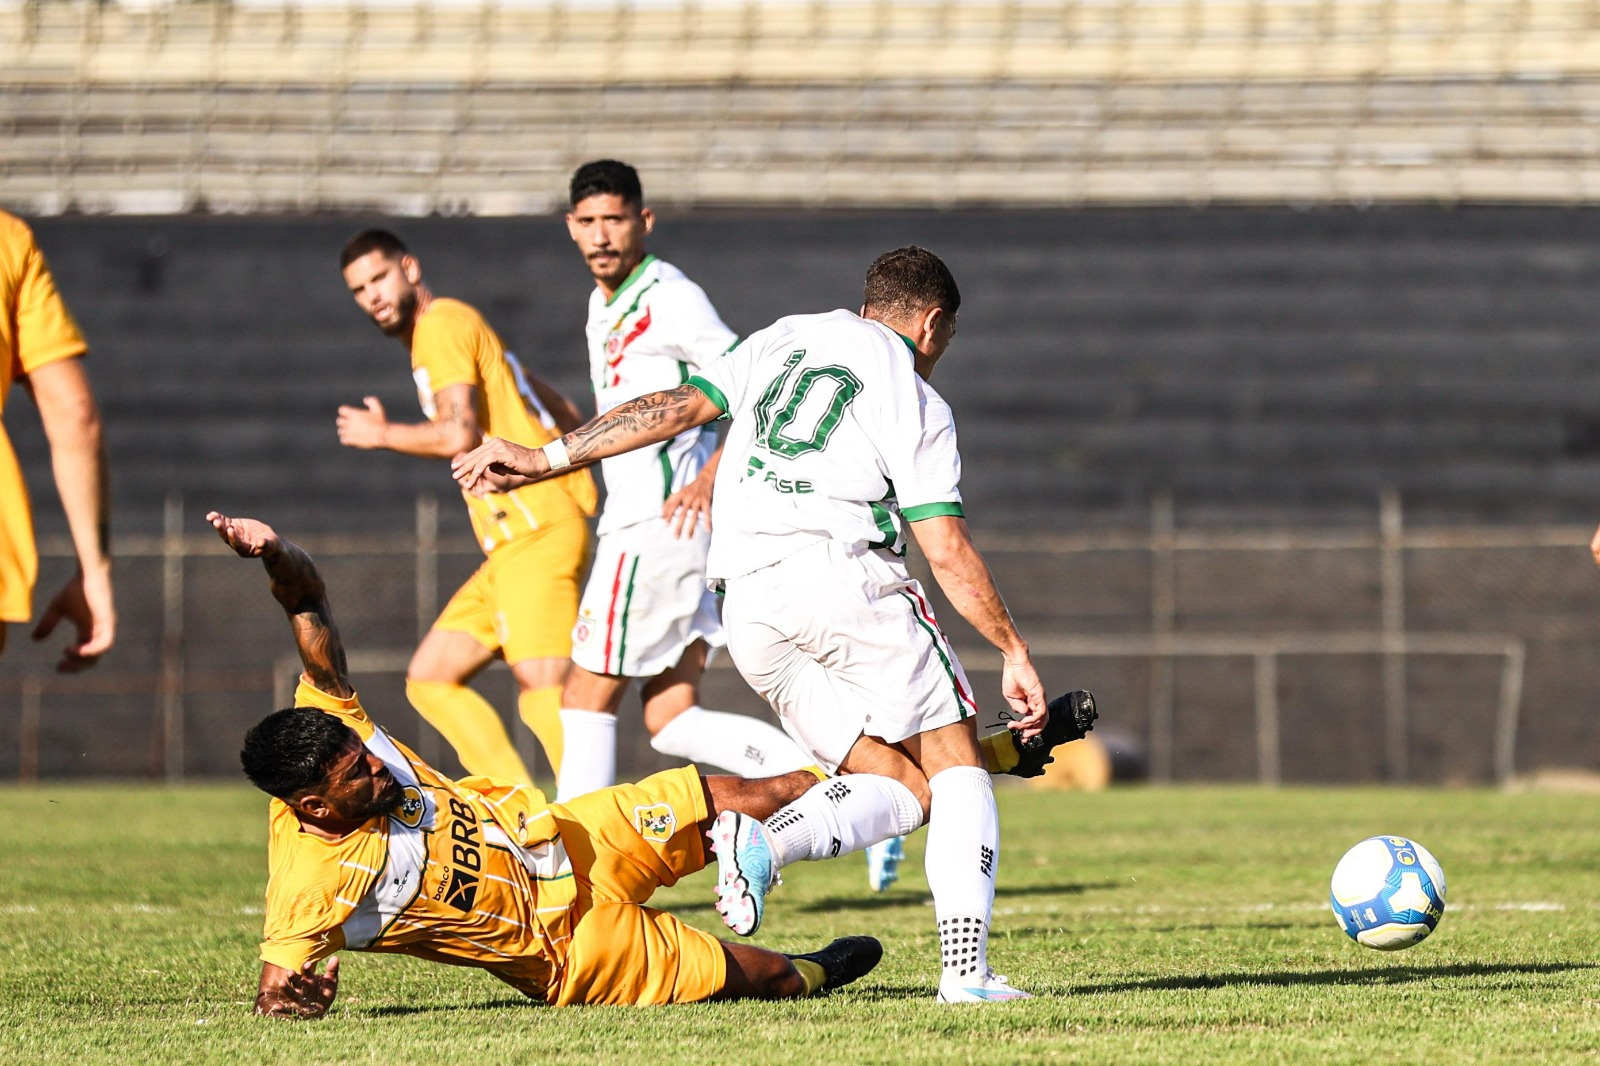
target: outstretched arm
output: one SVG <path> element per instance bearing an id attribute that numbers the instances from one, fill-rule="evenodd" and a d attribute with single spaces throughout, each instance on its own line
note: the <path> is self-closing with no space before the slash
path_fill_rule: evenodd
<path id="1" fill-rule="evenodd" d="M 671 390 L 647 394 L 622 404 L 561 438 L 573 468 L 669 439 L 682 432 L 711 422 L 724 412 L 701 391 L 689 384 Z M 478 494 L 506 491 L 545 479 L 553 473 L 543 449 L 530 448 L 492 437 L 471 452 L 452 461 L 452 474 L 465 490 Z"/>
<path id="2" fill-rule="evenodd" d="M 1047 721 L 1044 689 L 1032 662 L 1028 645 L 1024 642 L 994 582 L 991 571 L 973 543 L 965 519 L 957 516 L 936 516 L 911 523 L 910 528 L 924 554 L 941 589 L 960 615 L 1003 654 L 1002 694 L 1021 721 L 1016 729 L 1024 739 L 1038 733 Z"/>
<path id="3" fill-rule="evenodd" d="M 77 639 L 65 648 L 56 668 L 60 672 L 77 672 L 92 666 L 114 643 L 116 620 L 113 598 L 109 532 L 108 466 L 99 413 L 82 358 L 66 358 L 37 368 L 24 380 L 33 395 L 50 447 L 54 478 L 68 522 L 78 562 L 78 571 L 49 603 L 32 634 L 34 640 L 44 640 L 63 619 L 72 622 Z"/>
<path id="4" fill-rule="evenodd" d="M 476 408 L 477 389 L 469 383 L 442 388 L 434 397 L 434 415 L 428 423 L 406 423 L 390 421 L 380 400 L 374 396 L 365 396 L 362 407 L 344 405 L 339 408 L 336 425 L 340 443 L 363 450 L 385 449 L 420 458 L 450 458 L 477 446 L 482 438 Z"/>
<path id="5" fill-rule="evenodd" d="M 213 511 L 205 516 L 222 539 L 242 558 L 260 557 L 269 575 L 272 594 L 288 614 L 306 674 L 317 689 L 340 698 L 353 696 L 343 646 L 327 600 L 325 586 L 310 557 L 296 545 L 279 537 L 269 525 L 252 519 L 229 517 Z"/>
<path id="6" fill-rule="evenodd" d="M 328 959 L 325 973 L 317 974 L 315 962 L 308 963 L 299 974 L 271 963 L 264 962 L 255 1007 L 255 1014 L 274 1017 L 315 1019 L 325 1015 L 337 996 L 339 961 L 336 956 Z"/>

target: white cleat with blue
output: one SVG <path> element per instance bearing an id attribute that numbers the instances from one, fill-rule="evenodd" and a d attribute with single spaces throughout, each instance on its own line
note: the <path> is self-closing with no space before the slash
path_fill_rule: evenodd
<path id="1" fill-rule="evenodd" d="M 869 846 L 865 850 L 868 867 L 869 884 L 874 892 L 884 892 L 899 879 L 898 869 L 905 856 L 903 837 L 894 837 Z"/>
<path id="2" fill-rule="evenodd" d="M 941 1003 L 981 1003 L 1004 1002 L 1034 998 L 1029 994 L 1010 985 L 1005 977 L 997 974 L 991 969 L 986 971 L 981 981 L 970 983 L 959 980 L 941 980 L 936 1000 Z"/>
<path id="3" fill-rule="evenodd" d="M 733 811 L 723 811 L 715 821 L 709 835 L 712 850 L 717 856 L 718 876 L 716 909 L 730 930 L 741 936 L 754 935 L 763 919 L 765 895 L 779 880 L 773 867 L 773 852 L 764 827 L 759 819 Z"/>

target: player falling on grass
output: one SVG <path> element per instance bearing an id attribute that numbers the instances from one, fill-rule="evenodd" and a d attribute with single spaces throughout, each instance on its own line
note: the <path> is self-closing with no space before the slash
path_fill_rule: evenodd
<path id="1" fill-rule="evenodd" d="M 774 778 L 703 777 L 690 766 L 552 805 L 532 786 L 486 778 L 447 779 L 389 736 L 365 712 L 347 676 L 343 648 L 320 576 L 308 555 L 263 523 L 211 513 L 206 518 L 236 554 L 263 560 L 273 596 L 287 612 L 304 668 L 292 707 L 271 714 L 247 733 L 241 756 L 246 775 L 269 796 L 269 876 L 257 1013 L 286 1017 L 321 1017 L 337 994 L 341 949 L 399 953 L 445 964 L 483 968 L 534 1000 L 554 1005 L 667 1003 L 740 998 L 791 998 L 832 990 L 870 971 L 882 955 L 872 937 L 845 937 L 816 952 L 795 956 L 742 944 L 728 944 L 644 904 L 655 890 L 705 866 L 705 831 L 722 812 L 733 809 L 767 816 L 818 780 L 805 770 Z"/>
<path id="2" fill-rule="evenodd" d="M 710 542 L 710 497 L 718 456 L 715 432 L 698 426 L 668 440 L 605 461 L 601 467 L 608 494 L 598 524 L 598 545 L 573 632 L 573 664 L 562 694 L 563 755 L 557 798 L 563 800 L 614 783 L 617 713 L 630 679 L 640 679 L 644 721 L 655 751 L 750 777 L 786 772 L 811 762 L 782 731 L 755 718 L 701 708 L 698 690 L 710 648 L 725 645 L 717 600 L 706 586 L 705 565 Z M 636 172 L 625 163 L 604 159 L 582 165 L 571 178 L 567 227 L 595 281 L 586 327 L 592 385 L 600 414 L 643 394 L 677 385 L 727 352 L 737 340 L 700 288 L 678 269 L 646 252 L 646 239 L 655 225 Z"/>
<path id="3" fill-rule="evenodd" d="M 732 418 L 713 503 L 714 533 L 708 573 L 723 584 L 730 653 L 746 680 L 772 703 L 789 733 L 824 766 L 847 775 L 818 785 L 768 820 L 729 812 L 716 821 L 720 911 L 733 930 L 746 936 L 758 926 L 778 868 L 791 862 L 843 854 L 927 823 L 926 874 L 934 899 L 942 962 L 938 1000 L 975 1003 L 1026 997 L 988 965 L 987 944 L 999 855 L 999 819 L 988 768 L 1006 767 L 976 736 L 976 706 L 965 675 L 903 559 L 908 525 L 951 604 L 1002 654 L 1001 687 L 1024 751 L 1005 744 L 1011 768 L 1037 774 L 1054 744 L 1081 737 L 1095 716 L 1092 698 L 1080 691 L 1047 703 L 1028 650 L 967 530 L 958 487 L 960 466 L 950 408 L 926 382 L 953 337 L 960 296 L 953 277 L 936 255 L 912 246 L 881 255 L 868 272 L 862 310 L 783 318 L 680 386 L 627 403 L 539 450 L 493 439 L 452 465 L 468 491 L 500 490 L 667 438 L 726 415 Z"/>
<path id="4" fill-rule="evenodd" d="M 78 565 L 76 572 L 52 599 L 32 632 L 33 640 L 45 639 L 63 619 L 73 623 L 76 638 L 64 648 L 56 670 L 75 673 L 93 666 L 114 644 L 116 623 L 109 542 L 109 503 L 107 461 L 99 412 L 84 364 L 87 344 L 59 293 L 29 225 L 0 210 L 0 414 L 15 383 L 31 394 L 48 440 L 56 486 L 69 525 Z M 5 648 L 7 623 L 29 620 L 38 563 L 28 494 L 11 443 L 0 426 L 0 652 Z"/>
<path id="5" fill-rule="evenodd" d="M 509 664 L 517 685 L 519 715 L 540 740 L 553 769 L 561 766 L 560 692 L 568 666 L 581 571 L 590 544 L 586 519 L 594 512 L 597 493 L 591 477 L 585 472 L 541 486 L 466 500 L 475 535 L 488 558 L 455 594 L 415 651 L 406 671 L 406 694 L 415 709 L 449 741 L 469 773 L 527 782 L 530 776 L 493 707 L 467 685 L 498 654 Z M 338 410 L 339 441 L 354 448 L 391 450 L 423 458 L 448 459 L 476 446 L 485 435 L 503 436 L 536 447 L 583 420 L 571 402 L 537 376 L 527 372 L 476 310 L 459 300 L 436 297 L 423 281 L 421 265 L 394 233 L 370 229 L 351 238 L 340 255 L 341 270 L 355 301 L 381 331 L 405 344 L 426 423 L 391 422 L 376 396 Z"/>

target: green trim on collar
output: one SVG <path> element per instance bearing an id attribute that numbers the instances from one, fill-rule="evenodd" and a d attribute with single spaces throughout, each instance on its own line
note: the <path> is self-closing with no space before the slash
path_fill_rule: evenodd
<path id="1" fill-rule="evenodd" d="M 896 334 L 910 350 L 914 356 L 921 354 L 912 340 L 901 334 L 896 331 Z"/>
<path id="2" fill-rule="evenodd" d="M 652 254 L 647 254 L 618 288 L 612 294 L 606 301 L 605 307 L 612 306 L 619 298 L 625 292 L 639 279 L 646 269 L 656 261 L 656 257 Z"/>

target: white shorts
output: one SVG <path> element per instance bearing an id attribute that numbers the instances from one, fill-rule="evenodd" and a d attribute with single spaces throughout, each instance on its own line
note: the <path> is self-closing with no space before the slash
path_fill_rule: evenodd
<path id="1" fill-rule="evenodd" d="M 691 538 L 677 539 L 666 521 L 656 518 L 601 536 L 572 633 L 572 662 L 595 674 L 649 679 L 676 665 L 690 644 L 702 639 L 715 649 L 725 644 L 718 597 L 706 588 L 705 568 L 711 535 L 703 530 Z"/>
<path id="2" fill-rule="evenodd" d="M 748 684 L 770 702 L 787 732 L 827 770 L 834 771 L 863 732 L 891 743 L 974 716 L 977 710 L 967 678 L 952 648 L 935 621 L 927 597 L 899 559 L 871 549 L 855 556 L 837 542 L 827 541 L 805 549 L 773 565 L 727 582 L 724 612 L 730 654 Z"/>

